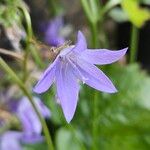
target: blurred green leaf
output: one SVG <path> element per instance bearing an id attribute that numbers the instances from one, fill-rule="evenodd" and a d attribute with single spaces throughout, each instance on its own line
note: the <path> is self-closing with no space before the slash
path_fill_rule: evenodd
<path id="1" fill-rule="evenodd" d="M 103 149 L 108 149 L 111 147 L 112 150 L 119 150 L 120 148 L 124 150 L 128 149 L 131 150 L 148 150 L 150 147 L 150 143 L 147 141 L 150 137 L 150 95 L 149 91 L 150 87 L 150 77 L 143 71 L 140 68 L 137 64 L 132 65 L 128 65 L 127 67 L 121 67 L 117 65 L 110 66 L 107 68 L 107 72 L 108 76 L 112 78 L 119 92 L 113 95 L 109 94 L 102 94 L 103 99 L 100 102 L 100 106 L 102 110 L 100 112 L 99 125 L 100 123 L 99 131 L 101 139 L 100 146 L 103 145 Z"/>
<path id="2" fill-rule="evenodd" d="M 79 137 L 81 136 L 78 136 L 79 134 L 74 133 L 69 130 L 70 129 L 64 128 L 62 128 L 58 130 L 56 136 L 56 142 L 55 140 L 56 144 L 56 149 L 59 150 L 82 150 L 81 146 L 78 140 L 81 138 Z M 78 137 L 76 137 L 77 135 Z M 78 139 L 76 138 L 80 138 Z"/>
<path id="3" fill-rule="evenodd" d="M 106 150 L 111 148 L 111 150 L 127 149 L 132 150 L 136 149 L 141 150 L 148 150 L 150 146 L 149 140 L 150 136 L 150 95 L 149 91 L 150 87 L 150 77 L 146 72 L 141 70 L 138 64 L 129 65 L 125 67 L 120 66 L 116 64 L 105 67 L 104 71 L 110 78 L 118 89 L 118 93 L 114 94 L 99 93 L 99 102 L 98 106 L 99 111 L 99 115 L 97 119 L 99 139 L 98 138 L 99 144 L 98 148 L 101 149 Z M 76 113 L 72 123 L 80 128 L 80 132 L 84 135 L 86 146 L 90 148 L 90 144 L 92 143 L 91 128 L 92 121 L 93 99 L 93 94 L 92 89 L 84 86 L 81 90 L 80 99 Z"/>
<path id="4" fill-rule="evenodd" d="M 120 23 L 123 22 L 129 21 L 127 20 L 129 19 L 127 14 L 120 8 L 115 8 L 111 10 L 110 9 L 109 15 L 111 18 Z"/>
<path id="5" fill-rule="evenodd" d="M 6 27 L 8 27 L 14 24 L 18 24 L 16 25 L 21 26 L 22 24 L 22 16 L 23 16 L 21 11 L 18 8 L 18 6 L 27 7 L 25 3 L 23 2 L 25 1 L 19 0 L 6 0 L 3 2 L 4 1 L 0 1 L 0 24 L 1 24 Z"/>
<path id="6" fill-rule="evenodd" d="M 35 143 L 37 144 L 32 144 L 28 145 L 30 144 L 26 145 L 23 145 L 23 150 L 46 150 L 47 148 L 47 147 L 46 143 Z"/>
<path id="7" fill-rule="evenodd" d="M 138 0 L 122 0 L 122 7 L 123 9 L 127 14 L 130 20 L 135 26 L 140 28 L 140 27 L 144 25 L 145 22 L 150 19 L 150 11 L 146 10 L 148 9 L 142 8 L 140 7 L 139 4 Z"/>
<path id="8" fill-rule="evenodd" d="M 121 2 L 121 0 L 109 0 L 106 4 L 103 9 L 103 13 L 106 13 L 111 9 L 117 5 L 119 5 Z"/>
<path id="9" fill-rule="evenodd" d="M 141 3 L 146 5 L 150 5 L 150 0 L 140 0 Z"/>

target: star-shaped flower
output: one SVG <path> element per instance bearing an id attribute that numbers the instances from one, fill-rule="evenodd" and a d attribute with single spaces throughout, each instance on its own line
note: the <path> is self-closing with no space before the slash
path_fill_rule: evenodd
<path id="1" fill-rule="evenodd" d="M 99 69 L 94 65 L 101 65 L 110 64 L 120 59 L 126 53 L 127 49 L 127 48 L 117 51 L 112 51 L 105 49 L 88 49 L 87 46 L 86 40 L 83 34 L 79 31 L 78 33 L 77 42 L 75 46 L 71 46 L 64 49 L 59 53 L 54 61 L 46 70 L 39 81 L 34 88 L 34 92 L 38 93 L 42 93 L 47 91 L 51 86 L 54 82 L 55 83 L 57 92 L 57 96 L 65 117 L 68 123 L 70 122 L 74 115 L 76 109 L 78 98 L 79 91 L 79 87 L 78 80 L 79 80 L 97 90 L 109 93 L 114 93 L 117 91 L 116 89 L 108 77 Z"/>

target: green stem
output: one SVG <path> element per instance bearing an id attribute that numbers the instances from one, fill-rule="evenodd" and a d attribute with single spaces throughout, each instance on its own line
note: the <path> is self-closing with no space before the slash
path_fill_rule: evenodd
<path id="1" fill-rule="evenodd" d="M 91 44 L 93 48 L 97 48 L 99 46 L 98 39 L 98 32 L 97 23 L 91 23 L 90 28 L 91 26 L 91 36 L 92 34 L 91 39 L 92 37 L 91 41 L 92 43 Z"/>
<path id="2" fill-rule="evenodd" d="M 36 107 L 36 106 L 32 98 L 32 95 L 29 93 L 24 84 L 18 77 L 14 72 L 0 56 L 0 66 L 6 73 L 10 75 L 14 82 L 19 86 L 23 93 L 27 96 L 35 111 L 42 125 L 45 136 L 47 142 L 48 148 L 48 150 L 54 150 L 53 144 L 52 141 L 47 125 L 45 121 Z"/>
<path id="3" fill-rule="evenodd" d="M 27 62 L 28 60 L 29 54 L 29 50 L 30 40 L 31 40 L 33 35 L 32 28 L 31 19 L 29 14 L 26 8 L 22 7 L 20 7 L 24 15 L 26 21 L 27 33 L 26 45 L 24 58 L 23 65 L 24 74 L 23 75 L 23 81 L 27 81 L 26 80 L 28 76 Z"/>
<path id="4" fill-rule="evenodd" d="M 31 52 L 33 56 L 33 57 L 38 65 L 39 65 L 41 68 L 43 64 L 40 57 L 38 53 L 35 49 L 30 49 L 30 45 L 30 42 L 33 36 L 32 25 L 30 16 L 28 11 L 25 7 L 21 6 L 18 6 L 18 8 L 20 8 L 22 10 L 24 17 L 26 21 L 27 35 L 26 43 L 25 54 L 23 64 L 24 75 L 23 76 L 23 81 L 27 81 L 26 80 L 28 76 L 27 64 L 29 55 L 30 53 L 29 48 L 31 51 Z"/>
<path id="5" fill-rule="evenodd" d="M 93 116 L 92 129 L 93 141 L 92 146 L 92 150 L 97 150 L 98 145 L 97 147 L 97 145 L 99 141 L 98 142 L 98 138 L 99 140 L 98 135 L 99 137 L 98 132 L 99 134 L 98 129 L 98 122 L 99 108 L 98 110 L 99 106 L 99 95 L 98 91 L 95 91 L 94 95 L 93 106 Z"/>
<path id="6" fill-rule="evenodd" d="M 92 17 L 89 5 L 87 0 L 80 0 L 81 2 L 81 4 L 83 8 L 85 14 L 89 22 L 94 22 Z"/>
<path id="7" fill-rule="evenodd" d="M 53 14 L 53 16 L 57 16 L 58 14 L 58 12 L 56 0 L 50 0 L 48 1 L 50 5 L 50 10 L 52 10 Z"/>
<path id="8" fill-rule="evenodd" d="M 91 9 L 92 15 L 91 15 L 94 22 L 94 23 L 98 22 L 99 16 L 98 12 L 99 12 L 98 8 L 98 4 L 97 4 L 96 0 L 89 0 L 89 4 Z M 91 19 L 91 21 L 92 21 L 92 20 Z"/>
<path id="9" fill-rule="evenodd" d="M 97 145 L 98 141 L 97 143 L 98 135 L 98 125 L 97 121 L 98 117 L 98 111 L 99 113 L 98 108 L 98 99 L 99 93 L 96 91 L 94 91 L 93 106 L 93 115 L 92 130 L 92 135 L 93 139 L 92 142 L 93 140 L 92 145 L 92 150 L 97 150 Z M 97 23 L 95 23 L 91 24 L 92 42 L 92 46 L 93 48 L 97 48 L 99 46 L 98 39 L 98 34 Z"/>
<path id="10" fill-rule="evenodd" d="M 130 50 L 130 58 L 129 62 L 132 63 L 134 63 L 136 60 L 137 56 L 138 44 L 139 36 L 139 32 L 138 28 L 133 25 L 132 24 L 131 35 Z"/>

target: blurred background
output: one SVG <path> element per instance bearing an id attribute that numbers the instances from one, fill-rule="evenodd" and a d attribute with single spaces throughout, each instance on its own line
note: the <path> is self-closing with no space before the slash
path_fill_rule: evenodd
<path id="1" fill-rule="evenodd" d="M 150 0 L 58 0 L 0 0 L 0 55 L 22 81 L 33 96 L 38 96 L 51 112 L 50 117 L 46 119 L 55 149 L 60 150 L 121 150 L 149 150 L 150 148 L 150 56 Z M 67 124 L 63 116 L 61 108 L 55 101 L 55 88 L 51 88 L 48 92 L 39 96 L 32 92 L 33 87 L 43 71 L 50 62 L 53 56 L 50 51 L 50 47 L 56 47 L 64 43 L 65 41 L 70 40 L 75 44 L 76 38 L 77 30 L 81 30 L 85 34 L 89 48 L 104 48 L 114 50 L 118 50 L 127 47 L 129 48 L 126 56 L 117 63 L 100 67 L 110 78 L 118 89 L 118 93 L 114 94 L 99 93 L 98 97 L 98 101 L 95 106 L 93 99 L 94 90 L 82 84 L 79 99 L 78 106 L 74 117 L 70 124 Z M 22 131 L 17 114 L 12 108 L 17 105 L 20 99 L 25 96 L 18 85 L 13 82 L 11 75 L 0 68 L 0 144 L 2 146 L 4 134 L 8 131 Z M 24 149 L 29 150 L 43 150 L 47 149 L 45 141 L 35 142 L 31 144 L 30 142 L 23 143 L 17 140 L 21 144 L 20 149 L 13 149 L 18 150 Z M 8 150 L 11 148 L 4 149 L 0 147 L 0 150 Z M 27 62 L 23 60 L 28 57 Z M 94 33 L 96 28 L 96 36 Z M 43 131 L 40 132 L 43 136 Z"/>

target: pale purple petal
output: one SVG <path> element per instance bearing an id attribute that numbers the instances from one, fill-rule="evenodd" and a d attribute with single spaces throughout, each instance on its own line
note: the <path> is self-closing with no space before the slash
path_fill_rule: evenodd
<path id="1" fill-rule="evenodd" d="M 33 109 L 33 108 L 30 103 L 26 97 L 25 97 L 21 99 L 17 110 L 17 115 L 19 118 L 21 122 L 23 127 L 23 131 L 29 133 L 27 132 L 32 132 L 40 134 L 42 130 L 42 127 L 40 122 L 34 110 Z"/>
<path id="2" fill-rule="evenodd" d="M 98 90 L 109 93 L 114 93 L 118 91 L 116 89 L 108 77 L 100 70 L 95 66 L 83 60 L 79 59 L 78 59 L 76 63 L 77 64 L 80 71 L 84 76 L 87 80 L 84 81 L 86 84 Z"/>
<path id="3" fill-rule="evenodd" d="M 48 90 L 53 83 L 54 82 L 55 72 L 56 67 L 55 67 L 57 63 L 57 58 L 45 71 L 38 82 L 35 86 L 33 90 L 34 92 L 39 93 L 39 94 L 44 92 Z"/>
<path id="4" fill-rule="evenodd" d="M 9 131 L 5 132 L 2 136 L 1 134 L 0 143 L 0 150 L 22 150 L 21 144 L 20 143 L 20 139 L 22 135 L 20 132 L 12 131 Z"/>
<path id="5" fill-rule="evenodd" d="M 72 52 L 73 48 L 73 46 L 69 46 L 71 47 L 68 47 L 62 50 L 59 54 L 57 58 L 60 57 L 64 57 Z"/>
<path id="6" fill-rule="evenodd" d="M 82 32 L 80 31 L 78 31 L 77 42 L 75 45 L 75 47 L 73 49 L 74 52 L 80 53 L 85 50 L 87 49 L 87 45 L 86 40 Z"/>
<path id="7" fill-rule="evenodd" d="M 68 123 L 70 122 L 74 115 L 76 109 L 78 97 L 79 89 L 79 87 L 77 83 L 77 79 L 76 78 L 72 72 L 72 68 L 67 62 L 66 64 L 60 63 L 57 68 L 56 74 L 57 78 L 56 79 L 57 95 L 59 99 L 61 106 L 63 110 L 64 115 Z"/>
<path id="8" fill-rule="evenodd" d="M 88 80 L 80 71 L 79 69 L 76 65 L 72 60 L 68 59 L 68 63 L 71 65 L 73 74 L 78 78 L 76 79 L 79 79 L 84 82 L 82 83 L 85 83 L 85 80 Z"/>
<path id="9" fill-rule="evenodd" d="M 39 111 L 42 115 L 44 118 L 49 118 L 51 114 L 50 111 L 39 98 L 35 97 L 34 96 L 34 101 Z"/>
<path id="10" fill-rule="evenodd" d="M 60 30 L 63 26 L 64 25 L 62 16 L 59 16 L 55 18 L 50 21 L 47 27 L 47 31 L 46 31 L 49 37 L 51 36 L 49 35 L 53 36 L 58 35 Z"/>
<path id="11" fill-rule="evenodd" d="M 38 117 L 32 106 L 29 101 L 26 97 L 25 97 L 21 99 L 19 105 L 17 109 L 17 113 L 16 113 L 20 120 L 22 124 L 23 128 L 23 132 L 29 133 L 33 133 L 40 134 L 42 130 L 42 127 Z M 33 99 L 39 111 L 42 115 L 44 117 L 49 117 L 50 115 L 50 113 L 47 107 L 41 102 L 39 98 L 35 97 L 33 98 L 35 99 Z"/>
<path id="12" fill-rule="evenodd" d="M 83 59 L 92 64 L 97 64 L 101 65 L 110 64 L 117 61 L 122 57 L 124 56 L 128 48 L 126 48 L 121 50 L 115 51 L 113 51 L 105 49 L 88 49 L 85 51 L 81 53 L 79 57 L 82 59 Z"/>
<path id="13" fill-rule="evenodd" d="M 38 142 L 42 142 L 44 139 L 44 137 L 39 134 L 33 133 L 29 132 L 31 133 L 26 134 L 28 133 L 23 133 L 21 137 L 21 142 L 27 144 L 33 144 Z"/>

